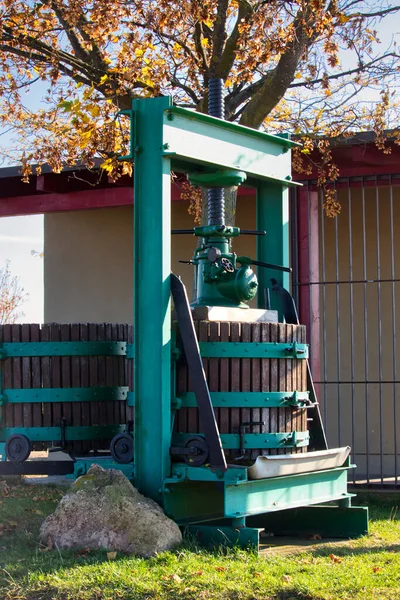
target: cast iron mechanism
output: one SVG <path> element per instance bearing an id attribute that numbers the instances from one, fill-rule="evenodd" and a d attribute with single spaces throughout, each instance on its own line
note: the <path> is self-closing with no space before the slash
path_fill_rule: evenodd
<path id="1" fill-rule="evenodd" d="M 6 442 L 5 449 L 6 456 L 8 460 L 12 462 L 19 463 L 24 462 L 29 456 L 31 452 L 31 444 L 29 440 L 25 435 L 19 434 L 14 434 L 9 437 Z"/>
<path id="2" fill-rule="evenodd" d="M 175 307 L 180 334 L 190 376 L 205 434 L 205 440 L 208 447 L 210 467 L 224 472 L 227 470 L 227 465 L 221 442 L 217 423 L 203 366 L 191 312 L 185 288 L 181 280 L 175 275 L 171 273 L 171 291 Z"/>
<path id="3" fill-rule="evenodd" d="M 110 451 L 112 456 L 116 462 L 122 464 L 126 464 L 132 461 L 134 452 L 134 447 L 133 440 L 132 436 L 128 433 L 117 434 L 111 441 L 110 446 Z"/>
<path id="4" fill-rule="evenodd" d="M 187 440 L 184 447 L 170 447 L 170 454 L 173 455 L 183 457 L 184 462 L 190 466 L 194 467 L 198 467 L 203 465 L 207 462 L 209 454 L 209 448 L 205 439 L 200 436 L 193 436 Z"/>

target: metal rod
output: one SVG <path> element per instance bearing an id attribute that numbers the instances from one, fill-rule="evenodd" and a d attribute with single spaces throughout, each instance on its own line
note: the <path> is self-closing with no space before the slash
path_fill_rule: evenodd
<path id="1" fill-rule="evenodd" d="M 337 323 L 336 330 L 336 343 L 337 377 L 339 381 L 341 378 L 341 364 L 340 347 L 341 343 L 340 328 L 340 298 L 339 285 L 337 282 L 335 291 L 336 309 L 336 319 Z M 336 281 L 339 281 L 339 253 L 338 230 L 338 216 L 335 219 L 335 267 Z M 341 445 L 341 389 L 339 384 L 337 388 L 338 415 L 337 413 L 338 431 L 338 444 Z"/>
<path id="2" fill-rule="evenodd" d="M 356 385 L 372 385 L 370 384 L 376 385 L 380 383 L 379 380 L 341 380 L 339 381 L 335 380 L 325 381 L 326 385 L 338 385 L 336 384 L 346 385 L 344 384 L 350 385 L 353 383 Z M 381 383 L 384 384 L 400 384 L 400 380 L 382 380 Z M 314 381 L 314 383 L 322 384 L 324 381 Z"/>
<path id="3" fill-rule="evenodd" d="M 395 278 L 393 279 L 373 279 L 351 280 L 329 281 L 305 282 L 292 284 L 298 286 L 307 285 L 327 285 L 348 284 L 353 284 L 376 283 L 387 283 L 400 282 L 400 278 Z"/>
<path id="4" fill-rule="evenodd" d="M 324 408 L 324 423 L 325 431 L 327 428 L 328 407 L 327 396 L 327 388 L 325 383 L 327 378 L 327 340 L 326 329 L 327 325 L 326 320 L 326 289 L 324 285 L 323 289 L 322 300 L 323 339 L 323 358 L 324 398 L 323 406 Z M 325 249 L 325 218 L 323 202 L 323 193 L 320 191 L 321 205 L 321 247 L 322 269 L 322 279 L 325 280 L 326 276 Z"/>
<path id="5" fill-rule="evenodd" d="M 396 300 L 394 280 L 395 270 L 394 245 L 394 222 L 393 199 L 393 193 L 392 178 L 390 178 L 390 189 L 389 193 L 390 205 L 390 235 L 391 257 L 391 269 L 392 283 L 391 290 L 392 312 L 392 327 L 393 335 L 392 339 L 393 357 L 393 414 L 394 436 L 394 456 L 395 482 L 397 486 L 398 480 L 398 439 L 397 416 L 397 391 L 396 387 L 397 371 L 397 351 L 396 328 Z"/>
<path id="6" fill-rule="evenodd" d="M 223 80 L 220 78 L 211 78 L 209 81 L 208 96 L 208 115 L 223 119 L 225 118 L 225 110 L 224 91 Z M 210 188 L 208 191 L 208 225 L 225 225 L 225 205 L 224 188 Z"/>
<path id="7" fill-rule="evenodd" d="M 264 230 L 254 230 L 240 229 L 240 234 L 243 235 L 243 234 L 246 235 L 265 236 L 266 235 L 266 231 Z"/>
<path id="8" fill-rule="evenodd" d="M 381 306 L 381 285 L 379 281 L 377 286 L 378 296 L 378 301 L 377 305 L 378 313 L 378 354 L 379 376 L 379 421 L 380 443 L 380 469 L 381 481 L 383 484 L 383 471 L 384 467 L 383 462 L 383 421 L 382 376 L 382 329 Z M 377 244 L 376 242 L 377 258 L 377 279 L 380 280 L 381 270 L 380 241 L 380 206 L 379 189 L 377 180 L 376 178 L 375 198 L 376 226 Z"/>
<path id="9" fill-rule="evenodd" d="M 352 205 L 351 188 L 349 184 L 348 191 L 348 221 L 349 243 L 349 273 L 350 281 L 352 281 L 353 275 L 353 256 L 352 223 Z M 351 282 L 350 287 L 350 338 L 351 360 L 351 380 L 354 381 L 355 376 L 354 369 L 354 308 L 353 285 Z M 354 458 L 356 454 L 355 427 L 356 418 L 355 405 L 355 387 L 353 382 L 352 384 L 351 389 L 351 436 L 352 440 L 351 444 L 353 456 Z M 355 472 L 353 468 L 352 478 L 355 483 Z"/>
<path id="10" fill-rule="evenodd" d="M 308 184 L 307 187 L 307 218 L 308 226 L 307 230 L 308 244 L 308 282 L 310 282 L 312 278 L 311 263 L 311 221 L 310 198 L 310 189 Z M 308 308 L 309 312 L 308 329 L 310 330 L 306 332 L 306 337 L 310 345 L 310 353 L 309 362 L 312 366 L 313 344 L 311 343 L 312 339 L 312 327 L 313 323 L 312 314 L 312 296 L 311 289 L 308 290 L 309 304 Z"/>
<path id="11" fill-rule="evenodd" d="M 368 316 L 367 293 L 366 283 L 364 283 L 364 356 L 365 380 L 365 408 L 366 416 L 365 414 L 366 424 L 365 423 L 366 431 L 366 468 L 367 482 L 369 483 L 370 478 L 369 461 L 369 399 L 368 376 L 369 372 L 368 357 Z M 363 247 L 363 270 L 364 280 L 367 280 L 367 261 L 366 226 L 365 203 L 365 190 L 364 181 L 362 181 L 362 213 Z"/>

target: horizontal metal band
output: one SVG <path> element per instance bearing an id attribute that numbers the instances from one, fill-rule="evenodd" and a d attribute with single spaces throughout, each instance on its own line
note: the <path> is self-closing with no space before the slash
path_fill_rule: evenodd
<path id="1" fill-rule="evenodd" d="M 210 392 L 213 407 L 218 408 L 234 408 L 238 407 L 247 408 L 258 408 L 295 407 L 310 406 L 309 396 L 309 392 L 289 391 L 291 392 Z M 197 407 L 196 397 L 194 392 L 188 392 L 184 393 L 180 393 L 176 403 L 182 407 L 193 408 Z"/>
<path id="2" fill-rule="evenodd" d="M 127 399 L 129 387 L 125 386 L 118 387 L 101 387 L 79 388 L 43 388 L 21 389 L 4 389 L 2 395 L 0 395 L 0 405 L 8 404 L 27 403 L 71 402 L 120 401 Z"/>
<path id="3" fill-rule="evenodd" d="M 125 425 L 110 425 L 106 426 L 65 426 L 65 440 L 68 441 L 102 439 L 110 439 L 115 435 L 125 431 Z M 9 436 L 16 434 L 24 435 L 31 441 L 49 441 L 58 442 L 62 440 L 62 427 L 13 427 L 5 428 L 0 428 L 0 441 L 5 442 Z"/>
<path id="4" fill-rule="evenodd" d="M 249 358 L 284 359 L 292 358 L 301 359 L 308 359 L 308 344 L 292 343 L 258 342 L 199 342 L 201 356 L 205 358 Z"/>
<path id="5" fill-rule="evenodd" d="M 128 358 L 134 358 L 134 349 L 133 344 L 127 344 L 126 342 L 106 341 L 76 341 L 61 341 L 59 342 L 7 342 L 0 344 L 0 359 L 4 359 L 10 357 L 36 357 L 59 356 L 125 356 Z"/>
<path id="6" fill-rule="evenodd" d="M 282 433 L 246 433 L 242 436 L 239 434 L 220 434 L 222 445 L 224 449 L 241 449 L 241 437 L 243 437 L 243 447 L 246 449 L 272 449 L 279 448 L 302 447 L 308 446 L 309 442 L 309 432 L 296 432 Z M 177 433 L 172 435 L 172 446 L 184 446 L 187 440 L 195 436 L 205 436 L 201 433 Z"/>

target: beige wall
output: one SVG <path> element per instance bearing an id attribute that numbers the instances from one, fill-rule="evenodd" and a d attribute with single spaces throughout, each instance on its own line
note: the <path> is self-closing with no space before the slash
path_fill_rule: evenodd
<path id="1" fill-rule="evenodd" d="M 133 308 L 133 211 L 131 206 L 105 209 L 45 214 L 45 248 L 44 277 L 45 297 L 44 316 L 45 322 L 132 322 Z M 182 276 L 189 293 L 192 286 L 193 267 L 181 264 L 178 260 L 189 260 L 192 256 L 196 239 L 189 235 L 172 236 L 172 270 Z M 238 200 L 236 224 L 244 228 L 255 228 L 255 199 L 242 197 Z M 193 227 L 192 217 L 187 213 L 187 202 L 173 202 L 172 207 L 172 227 L 178 229 Z M 240 255 L 255 256 L 255 237 L 243 236 L 234 241 L 234 249 Z"/>
<path id="2" fill-rule="evenodd" d="M 380 311 L 378 303 L 378 284 L 372 282 L 367 284 L 360 283 L 325 286 L 325 299 L 320 285 L 321 345 L 321 379 L 328 381 L 351 381 L 353 372 L 355 381 L 379 381 L 379 349 L 381 344 L 381 372 L 383 381 L 394 381 L 394 345 L 397 357 L 397 381 L 400 377 L 400 282 L 380 284 Z M 365 223 L 366 276 L 368 280 L 378 279 L 378 249 L 380 253 L 380 279 L 392 279 L 392 247 L 390 219 L 390 187 L 375 188 L 365 188 L 365 220 L 363 216 L 362 190 L 353 188 L 349 197 L 348 190 L 339 191 L 339 200 L 343 208 L 337 220 L 325 217 L 320 227 L 320 279 L 330 282 L 338 280 L 347 282 L 350 278 L 350 256 L 352 259 L 352 279 L 356 281 L 364 280 L 364 252 L 363 231 Z M 394 476 L 394 461 L 395 429 L 398 437 L 398 448 L 400 452 L 400 385 L 396 385 L 397 423 L 394 422 L 394 383 L 384 383 L 381 387 L 381 403 L 379 383 L 371 383 L 368 387 L 368 399 L 365 384 L 358 383 L 353 386 L 349 384 L 320 386 L 321 403 L 327 419 L 327 434 L 331 445 L 352 444 L 352 425 L 354 416 L 354 442 L 355 460 L 361 473 L 366 473 L 367 440 L 370 457 L 370 473 L 375 474 L 380 472 L 380 448 L 382 439 L 384 475 Z M 393 188 L 394 259 L 395 277 L 400 280 L 400 188 Z M 322 226 L 324 230 L 325 274 L 323 273 Z M 394 324 L 392 306 L 392 293 L 395 301 Z M 352 329 L 353 333 L 353 360 L 351 349 Z M 326 328 L 326 338 L 322 336 L 324 323 Z M 351 311 L 351 287 L 353 296 Z M 367 353 L 366 348 L 365 333 L 367 337 Z M 366 358 L 369 366 L 366 372 Z"/>

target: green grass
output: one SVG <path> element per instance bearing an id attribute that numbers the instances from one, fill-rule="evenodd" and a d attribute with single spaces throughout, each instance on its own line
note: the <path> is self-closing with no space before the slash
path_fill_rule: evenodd
<path id="1" fill-rule="evenodd" d="M 321 544 L 318 548 L 309 548 L 289 555 L 276 551 L 269 551 L 267 556 L 258 557 L 253 553 L 239 550 L 210 552 L 198 548 L 188 539 L 176 553 L 164 553 L 150 560 L 118 555 L 115 560 L 108 560 L 106 552 L 68 552 L 39 548 L 38 531 L 44 516 L 53 510 L 63 491 L 56 488 L 5 484 L 0 483 L 0 564 L 0 600 L 142 600 L 146 599 L 219 600 L 400 600 L 400 523 L 396 514 L 396 506 L 400 504 L 400 495 L 378 495 L 367 498 L 372 518 L 370 536 L 333 546 Z"/>

